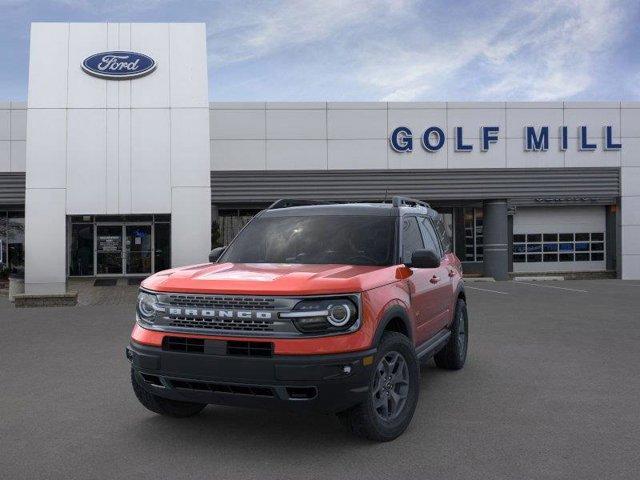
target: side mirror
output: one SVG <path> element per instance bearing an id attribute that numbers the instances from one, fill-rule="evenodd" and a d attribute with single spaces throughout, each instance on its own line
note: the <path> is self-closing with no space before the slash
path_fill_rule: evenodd
<path id="1" fill-rule="evenodd" d="M 209 262 L 214 263 L 215 263 L 224 252 L 226 248 L 224 245 L 223 247 L 219 247 L 215 248 L 210 252 L 209 257 Z"/>
<path id="2" fill-rule="evenodd" d="M 421 249 L 413 252 L 410 267 L 415 268 L 436 268 L 440 266 L 441 260 L 439 256 L 432 250 Z"/>

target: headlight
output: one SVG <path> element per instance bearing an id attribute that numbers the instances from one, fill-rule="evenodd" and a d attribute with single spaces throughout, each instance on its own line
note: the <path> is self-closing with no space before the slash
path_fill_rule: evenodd
<path id="1" fill-rule="evenodd" d="M 137 304 L 137 312 L 139 319 L 145 322 L 149 323 L 153 323 L 156 312 L 158 308 L 158 300 L 156 295 L 149 293 L 145 291 L 140 291 L 138 295 Z"/>
<path id="2" fill-rule="evenodd" d="M 327 319 L 331 325 L 337 327 L 341 327 L 348 323 L 353 316 L 355 312 L 353 306 L 348 305 L 352 302 L 343 302 L 345 303 L 333 304 L 329 305 L 327 309 L 328 313 Z"/>
<path id="3" fill-rule="evenodd" d="M 280 317 L 291 319 L 297 329 L 304 333 L 321 333 L 342 332 L 357 327 L 356 323 L 358 319 L 358 311 L 355 299 L 342 297 L 340 298 L 326 298 L 303 300 L 296 304 L 292 311 L 280 313 Z"/>

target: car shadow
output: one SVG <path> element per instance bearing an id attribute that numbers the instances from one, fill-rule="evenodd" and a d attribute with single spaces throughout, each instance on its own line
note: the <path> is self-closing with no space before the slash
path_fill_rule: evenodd
<path id="1" fill-rule="evenodd" d="M 127 425 L 128 435 L 147 444 L 156 442 L 158 448 L 166 448 L 166 438 L 170 437 L 175 448 L 182 446 L 186 449 L 206 451 L 213 443 L 231 451 L 236 448 L 247 449 L 273 450 L 274 454 L 281 448 L 302 452 L 310 447 L 321 447 L 326 452 L 331 452 L 336 447 L 336 438 L 342 449 L 346 445 L 356 446 L 379 445 L 375 443 L 352 436 L 335 415 L 308 413 L 304 414 L 278 409 L 250 409 L 211 405 L 198 415 L 190 418 L 178 419 L 148 414 L 137 415 L 138 420 Z M 421 365 L 421 391 L 416 413 L 424 420 L 428 421 L 429 414 L 428 401 L 428 391 L 444 372 L 437 368 L 432 361 Z M 412 431 L 410 426 L 405 435 L 409 435 Z"/>

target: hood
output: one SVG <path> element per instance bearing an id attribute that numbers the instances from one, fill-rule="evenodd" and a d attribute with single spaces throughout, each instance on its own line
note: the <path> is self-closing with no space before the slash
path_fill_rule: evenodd
<path id="1" fill-rule="evenodd" d="M 221 263 L 223 264 L 205 264 L 179 268 L 160 272 L 144 280 L 142 287 L 155 291 L 189 293 L 249 294 L 256 295 L 296 295 L 350 293 L 360 292 L 395 281 L 398 267 L 356 266 L 349 265 L 271 264 Z"/>

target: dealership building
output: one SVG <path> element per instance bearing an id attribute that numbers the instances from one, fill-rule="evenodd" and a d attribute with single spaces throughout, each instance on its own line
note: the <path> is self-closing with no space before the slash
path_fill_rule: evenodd
<path id="1" fill-rule="evenodd" d="M 27 294 L 64 293 L 69 277 L 141 277 L 169 267 L 204 262 L 212 245 L 225 245 L 249 218 L 278 198 L 319 200 L 382 201 L 400 194 L 427 201 L 444 216 L 466 272 L 503 279 L 515 274 L 562 272 L 640 279 L 640 102 L 210 102 L 205 24 L 95 23 L 35 23 L 31 25 L 28 101 L 0 101 L 0 263 L 13 272 L 24 272 Z"/>

